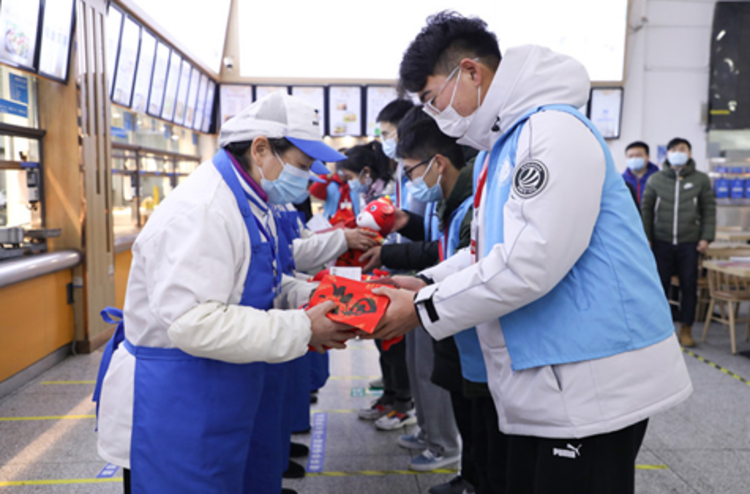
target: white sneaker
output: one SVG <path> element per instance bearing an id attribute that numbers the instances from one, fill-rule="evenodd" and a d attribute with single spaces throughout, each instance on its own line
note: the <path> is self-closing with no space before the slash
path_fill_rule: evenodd
<path id="1" fill-rule="evenodd" d="M 420 455 L 410 461 L 409 465 L 409 469 L 417 471 L 430 471 L 440 469 L 452 464 L 457 463 L 460 459 L 460 455 L 450 456 L 445 456 L 434 452 L 428 448 L 423 451 Z"/>
<path id="2" fill-rule="evenodd" d="M 390 405 L 386 405 L 382 404 L 380 400 L 376 400 L 372 402 L 371 406 L 367 408 L 363 408 L 358 410 L 358 418 L 365 420 L 376 420 L 382 417 L 387 415 L 392 409 Z"/>
<path id="3" fill-rule="evenodd" d="M 387 431 L 390 430 L 394 430 L 409 425 L 417 424 L 417 417 L 411 414 L 399 412 L 395 410 L 391 410 L 388 414 L 381 417 L 375 422 L 376 428 Z"/>
<path id="4" fill-rule="evenodd" d="M 424 450 L 428 445 L 426 441 L 420 436 L 420 431 L 418 430 L 411 434 L 403 435 L 398 438 L 398 445 L 404 448 L 412 450 Z"/>

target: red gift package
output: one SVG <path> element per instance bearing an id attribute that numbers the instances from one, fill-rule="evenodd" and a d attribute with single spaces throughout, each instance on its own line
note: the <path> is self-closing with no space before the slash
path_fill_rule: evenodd
<path id="1" fill-rule="evenodd" d="M 310 301 L 309 306 L 313 307 L 328 300 L 335 302 L 336 306 L 328 315 L 331 320 L 347 324 L 372 334 L 386 310 L 390 301 L 388 297 L 371 293 L 378 285 L 371 283 L 359 282 L 345 278 L 325 275 Z"/>

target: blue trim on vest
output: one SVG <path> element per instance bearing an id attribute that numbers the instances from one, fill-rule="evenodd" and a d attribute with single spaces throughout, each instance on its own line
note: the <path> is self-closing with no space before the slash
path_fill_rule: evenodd
<path id="1" fill-rule="evenodd" d="M 537 300 L 500 318 L 500 322 L 514 370 L 569 363 L 602 358 L 646 347 L 664 340 L 673 334 L 670 312 L 642 226 L 641 220 L 627 187 L 616 169 L 609 149 L 601 135 L 591 122 L 574 108 L 566 105 L 551 105 L 534 109 L 526 114 L 498 139 L 491 152 L 485 191 L 484 242 L 484 255 L 488 254 L 493 246 L 504 242 L 504 216 L 497 211 L 503 211 L 511 189 L 518 139 L 527 120 L 539 111 L 558 111 L 571 114 L 586 125 L 599 142 L 605 156 L 606 168 L 599 213 L 588 247 L 567 275 L 548 293 Z M 543 192 L 538 196 L 529 200 L 543 200 Z"/>

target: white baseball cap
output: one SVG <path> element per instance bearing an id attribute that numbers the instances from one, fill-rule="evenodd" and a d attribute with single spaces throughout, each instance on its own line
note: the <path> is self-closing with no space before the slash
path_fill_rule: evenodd
<path id="1" fill-rule="evenodd" d="M 321 140 L 319 112 L 302 99 L 291 96 L 282 91 L 276 91 L 252 104 L 222 125 L 219 137 L 219 146 L 223 147 L 234 142 L 249 141 L 262 136 L 268 138 L 285 138 L 315 161 L 311 169 L 312 173 L 321 174 L 331 173 L 322 162 L 337 162 L 347 158 Z"/>

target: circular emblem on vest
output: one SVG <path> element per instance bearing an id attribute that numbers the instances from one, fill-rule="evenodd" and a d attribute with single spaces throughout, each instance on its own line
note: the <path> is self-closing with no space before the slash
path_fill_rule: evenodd
<path id="1" fill-rule="evenodd" d="M 530 198 L 539 194 L 546 186 L 548 179 L 548 171 L 545 165 L 541 162 L 537 160 L 531 160 L 523 163 L 516 168 L 513 180 L 513 189 L 516 194 L 522 198 Z"/>

